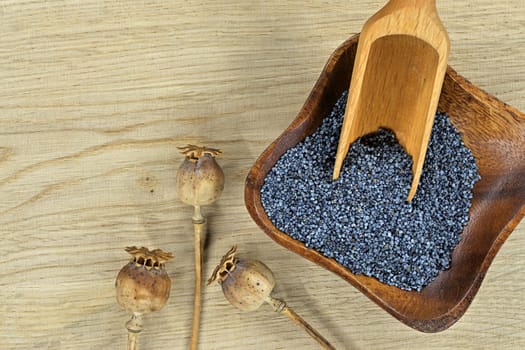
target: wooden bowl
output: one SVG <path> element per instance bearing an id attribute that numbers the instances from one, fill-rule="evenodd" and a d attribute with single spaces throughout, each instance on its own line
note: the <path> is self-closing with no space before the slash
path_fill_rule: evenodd
<path id="1" fill-rule="evenodd" d="M 336 101 L 349 86 L 359 36 L 354 36 L 342 44 L 331 56 L 303 107 L 294 121 L 259 157 L 246 179 L 245 202 L 251 216 L 267 235 L 286 248 L 324 267 L 345 279 L 396 318 L 411 327 L 424 332 L 438 332 L 450 327 L 463 315 L 477 292 L 489 266 L 503 243 L 525 214 L 525 115 L 476 87 L 449 67 L 445 78 L 438 109 L 448 113 L 453 123 L 462 134 L 464 142 L 475 156 L 481 177 L 474 187 L 470 218 L 462 233 L 462 240 L 453 252 L 451 266 L 448 270 L 441 272 L 436 279 L 419 292 L 407 291 L 381 283 L 377 279 L 355 274 L 332 259 L 327 258 L 277 229 L 267 216 L 260 200 L 260 191 L 267 174 L 285 151 L 294 146 L 316 130 L 324 117 L 328 115 Z"/>

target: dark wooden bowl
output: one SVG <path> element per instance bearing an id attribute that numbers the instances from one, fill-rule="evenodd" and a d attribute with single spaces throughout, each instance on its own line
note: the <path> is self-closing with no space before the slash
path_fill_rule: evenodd
<path id="1" fill-rule="evenodd" d="M 334 260 L 327 258 L 277 229 L 268 218 L 260 201 L 260 190 L 266 176 L 282 154 L 316 130 L 324 117 L 328 115 L 337 99 L 349 87 L 358 38 L 354 36 L 342 44 L 331 56 L 307 100 L 295 120 L 259 157 L 246 179 L 245 202 L 251 216 L 267 235 L 286 248 L 324 267 L 345 279 L 396 318 L 411 327 L 424 332 L 438 332 L 450 327 L 463 315 L 477 292 L 489 266 L 503 243 L 525 214 L 525 115 L 476 87 L 449 67 L 445 78 L 438 109 L 448 113 L 453 123 L 462 133 L 464 142 L 472 151 L 477 161 L 481 178 L 474 187 L 474 195 L 470 212 L 470 219 L 462 234 L 462 240 L 453 252 L 451 268 L 440 273 L 436 279 L 419 292 L 402 290 L 382 283 L 374 278 L 354 274 Z"/>

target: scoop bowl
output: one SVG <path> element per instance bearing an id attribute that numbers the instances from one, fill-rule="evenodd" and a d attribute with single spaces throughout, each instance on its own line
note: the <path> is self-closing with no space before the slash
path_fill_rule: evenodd
<path id="1" fill-rule="evenodd" d="M 374 278 L 355 274 L 332 259 L 326 257 L 314 250 L 306 248 L 302 242 L 295 240 L 275 227 L 266 214 L 261 202 L 260 191 L 266 176 L 281 156 L 316 130 L 324 117 L 328 115 L 336 101 L 349 86 L 359 37 L 355 36 L 346 41 L 332 54 L 298 115 L 289 127 L 263 152 L 249 172 L 245 186 L 245 203 L 252 218 L 268 236 L 284 247 L 333 272 L 350 283 L 398 320 L 415 329 L 425 332 L 438 332 L 446 329 L 456 322 L 466 311 L 477 292 L 492 261 L 502 245 L 525 214 L 525 130 L 525 115 L 478 88 L 454 71 L 451 67 L 447 69 L 437 109 L 448 114 L 452 122 L 461 133 L 464 143 L 472 152 L 478 165 L 481 178 L 473 187 L 473 198 L 468 222 L 463 231 L 459 245 L 453 250 L 451 268 L 440 273 L 437 278 L 420 291 L 406 291 L 380 282 Z"/>

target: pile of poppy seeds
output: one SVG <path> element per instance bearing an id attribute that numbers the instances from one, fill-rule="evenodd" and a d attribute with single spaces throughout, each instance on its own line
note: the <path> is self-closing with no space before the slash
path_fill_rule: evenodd
<path id="1" fill-rule="evenodd" d="M 268 216 L 278 229 L 344 266 L 354 273 L 375 277 L 381 282 L 407 290 L 419 290 L 436 278 L 439 272 L 449 268 L 453 249 L 461 239 L 461 232 L 467 222 L 474 184 L 480 178 L 475 160 L 446 114 L 437 112 L 418 189 L 412 203 L 406 201 L 412 178 L 412 160 L 391 131 L 381 129 L 376 133 L 364 136 L 351 145 L 338 180 L 331 179 L 347 96 L 345 92 L 316 131 L 283 155 L 268 174 L 261 190 L 261 202 Z"/>

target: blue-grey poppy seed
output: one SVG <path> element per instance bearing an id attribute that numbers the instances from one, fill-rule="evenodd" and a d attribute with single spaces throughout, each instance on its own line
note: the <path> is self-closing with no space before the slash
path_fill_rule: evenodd
<path id="1" fill-rule="evenodd" d="M 463 143 L 459 133 L 444 112 L 436 114 L 425 162 L 417 193 L 411 203 L 406 202 L 412 176 L 412 161 L 391 131 L 382 129 L 375 133 L 360 138 L 350 148 L 338 180 L 332 181 L 332 172 L 347 96 L 345 92 L 316 131 L 283 155 L 268 174 L 261 190 L 261 200 L 267 214 L 277 228 L 346 267 L 354 273 L 372 276 L 384 283 L 408 290 L 420 290 L 434 279 L 441 270 L 449 269 L 452 251 L 459 241 L 461 233 L 467 222 L 474 184 L 480 178 L 473 155 Z"/>

